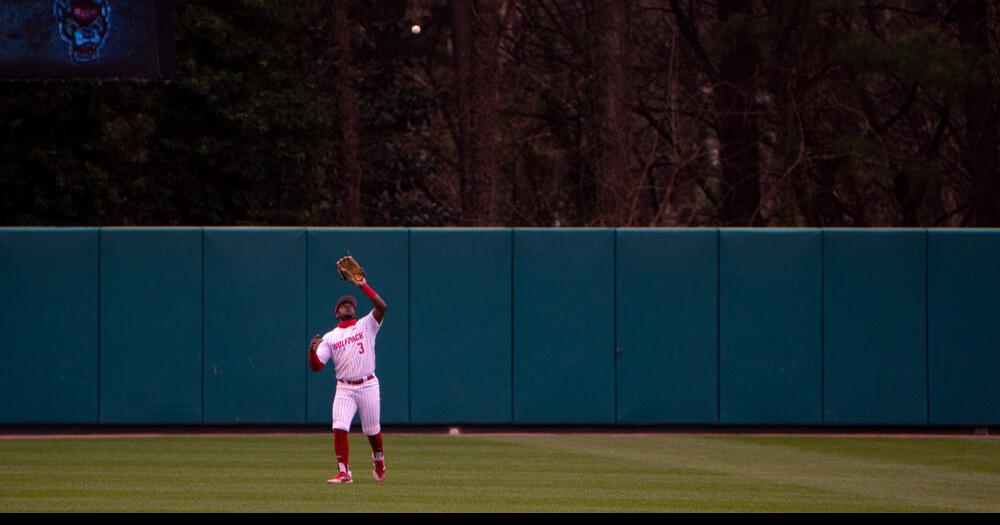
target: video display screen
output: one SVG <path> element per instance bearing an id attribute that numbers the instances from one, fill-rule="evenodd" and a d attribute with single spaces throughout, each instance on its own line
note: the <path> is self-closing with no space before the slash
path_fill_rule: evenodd
<path id="1" fill-rule="evenodd" d="M 144 79 L 169 81 L 175 78 L 174 36 L 175 18 L 174 0 L 0 0 L 0 80 Z"/>

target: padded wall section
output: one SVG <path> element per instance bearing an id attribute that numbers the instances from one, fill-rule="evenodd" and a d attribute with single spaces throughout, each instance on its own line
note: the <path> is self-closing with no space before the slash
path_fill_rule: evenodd
<path id="1" fill-rule="evenodd" d="M 305 233 L 303 229 L 242 230 L 238 229 L 206 229 L 204 235 L 204 323 L 204 422 L 210 424 L 244 423 L 304 423 L 306 418 L 306 378 L 303 361 L 306 350 Z"/>
<path id="2" fill-rule="evenodd" d="M 822 422 L 821 291 L 821 238 L 819 230 L 748 230 L 720 230 L 720 422 L 726 424 L 814 424 Z"/>
<path id="3" fill-rule="evenodd" d="M 616 298 L 618 355 L 617 362 L 617 422 L 631 424 L 708 424 L 717 422 L 718 328 L 718 234 L 716 230 L 623 230 L 617 232 Z"/>
<path id="4" fill-rule="evenodd" d="M 615 423 L 615 341 L 614 230 L 593 230 L 515 230 L 514 237 L 513 295 L 514 299 L 514 419 L 515 423 L 563 424 Z"/>
<path id="5" fill-rule="evenodd" d="M 826 423 L 919 425 L 927 423 L 926 269 L 926 231 L 876 230 L 828 230 L 823 232 L 824 274 L 824 419 Z"/>
<path id="6" fill-rule="evenodd" d="M 410 307 L 411 423 L 510 423 L 511 417 L 511 230 L 445 229 L 426 230 L 414 229 L 411 233 L 411 302 Z"/>
<path id="7" fill-rule="evenodd" d="M 98 280 L 99 234 L 97 229 L 0 229 L 0 365 L 0 423 L 98 423 Z"/>
<path id="8" fill-rule="evenodd" d="M 929 235 L 929 367 L 930 423 L 952 425 L 1000 425 L 1000 295 L 1000 230 L 930 230 Z"/>
<path id="9" fill-rule="evenodd" d="M 202 229 L 104 229 L 101 233 L 100 287 L 101 291 L 100 422 L 113 424 L 196 424 L 202 422 Z"/>

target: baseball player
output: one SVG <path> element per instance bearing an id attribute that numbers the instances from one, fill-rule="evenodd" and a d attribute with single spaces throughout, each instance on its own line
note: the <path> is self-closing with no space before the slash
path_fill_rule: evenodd
<path id="1" fill-rule="evenodd" d="M 315 336 L 310 345 L 308 360 L 312 371 L 319 371 L 332 357 L 337 379 L 337 386 L 332 408 L 332 426 L 334 433 L 335 450 L 339 471 L 328 483 L 340 484 L 353 482 L 349 465 L 348 433 L 355 413 L 359 411 L 363 431 L 368 438 L 373 452 L 373 477 L 379 483 L 385 479 L 385 466 L 380 425 L 380 392 L 378 379 L 375 375 L 375 347 L 376 337 L 387 308 L 386 303 L 367 283 L 362 275 L 357 284 L 374 305 L 373 311 L 359 320 L 355 316 L 357 301 L 353 296 L 346 295 L 338 299 L 333 310 L 339 322 L 336 327 L 321 338 Z"/>

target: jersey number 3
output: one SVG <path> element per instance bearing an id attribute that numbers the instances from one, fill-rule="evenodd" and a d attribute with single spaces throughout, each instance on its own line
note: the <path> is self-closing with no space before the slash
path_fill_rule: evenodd
<path id="1" fill-rule="evenodd" d="M 359 345 L 360 349 L 359 354 L 364 354 L 365 352 L 363 345 L 364 344 L 359 342 Z"/>

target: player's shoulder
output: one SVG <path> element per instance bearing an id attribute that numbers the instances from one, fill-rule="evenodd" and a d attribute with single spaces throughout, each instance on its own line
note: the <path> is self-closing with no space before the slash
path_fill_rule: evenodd
<path id="1" fill-rule="evenodd" d="M 332 342 L 336 340 L 336 333 L 338 329 L 339 328 L 335 328 L 329 331 L 323 335 L 322 340 L 326 342 Z"/>
<path id="2" fill-rule="evenodd" d="M 363 322 L 373 327 L 377 327 L 381 324 L 375 319 L 374 310 L 372 310 L 363 318 Z"/>

